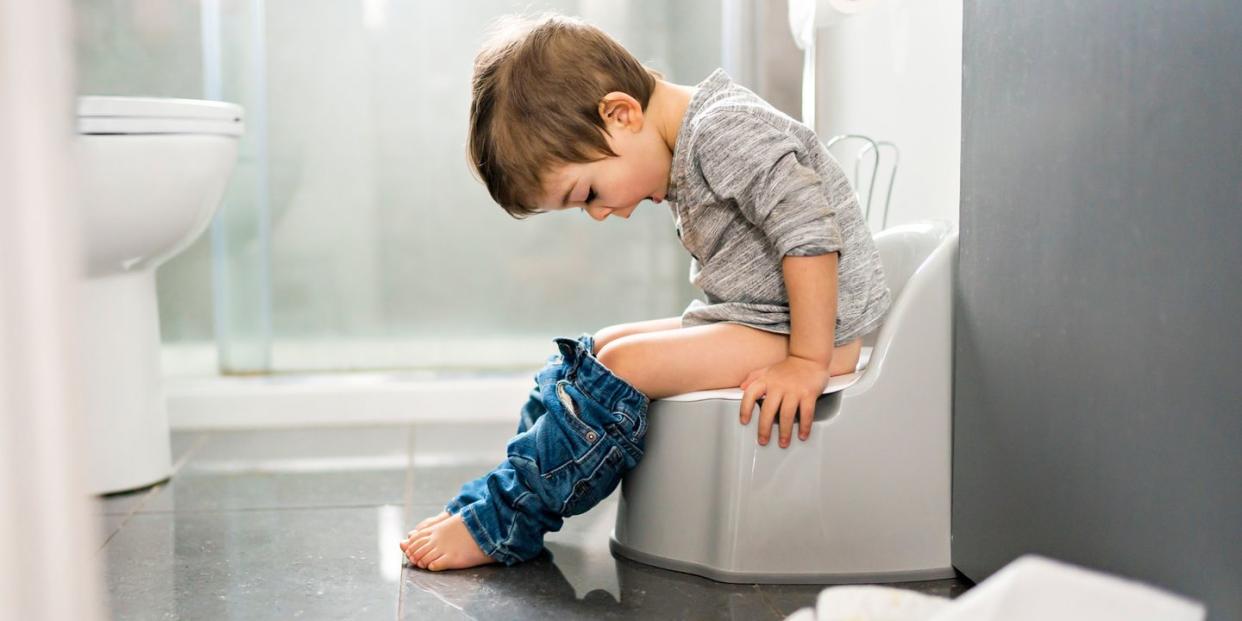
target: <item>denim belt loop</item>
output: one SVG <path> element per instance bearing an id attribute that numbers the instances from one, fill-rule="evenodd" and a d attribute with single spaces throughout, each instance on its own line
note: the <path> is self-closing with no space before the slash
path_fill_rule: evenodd
<path id="1" fill-rule="evenodd" d="M 576 340 L 563 337 L 557 339 L 558 346 L 561 350 L 562 354 L 569 363 L 565 371 L 565 377 L 571 382 L 575 382 L 578 370 L 584 357 L 592 355 L 591 350 L 593 343 L 593 336 L 587 333 L 582 333 Z"/>
<path id="2" fill-rule="evenodd" d="M 584 350 L 588 353 L 594 355 L 593 348 L 594 350 L 594 335 L 590 333 L 584 332 L 577 338 L 578 342 L 582 344 Z"/>

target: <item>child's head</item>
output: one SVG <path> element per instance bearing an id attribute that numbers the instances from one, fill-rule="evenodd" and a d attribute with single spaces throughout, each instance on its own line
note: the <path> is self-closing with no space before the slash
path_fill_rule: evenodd
<path id="1" fill-rule="evenodd" d="M 553 15 L 534 19 L 515 17 L 504 18 L 475 59 L 468 143 L 470 162 L 493 198 L 515 219 L 568 206 L 582 206 L 591 216 L 601 220 L 614 210 L 625 218 L 643 198 L 664 198 L 671 154 L 660 152 L 653 123 L 643 117 L 661 75 L 641 65 L 627 50 L 602 31 L 573 18 Z"/>

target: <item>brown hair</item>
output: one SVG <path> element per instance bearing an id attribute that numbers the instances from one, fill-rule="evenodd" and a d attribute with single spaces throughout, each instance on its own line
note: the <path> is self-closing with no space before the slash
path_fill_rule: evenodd
<path id="1" fill-rule="evenodd" d="M 596 161 L 616 154 L 607 145 L 605 125 L 598 108 L 605 94 L 618 90 L 633 96 L 645 110 L 660 74 L 643 66 L 631 53 L 601 30 L 574 18 L 549 13 L 536 18 L 509 16 L 499 19 L 474 62 L 467 153 L 475 173 L 483 181 L 493 199 L 517 220 L 538 212 L 535 202 L 542 192 L 542 177 L 555 165 Z"/>

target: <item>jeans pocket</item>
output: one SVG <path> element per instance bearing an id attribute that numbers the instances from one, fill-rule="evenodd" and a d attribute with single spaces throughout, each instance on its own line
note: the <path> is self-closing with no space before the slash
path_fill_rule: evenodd
<path id="1" fill-rule="evenodd" d="M 561 510 L 563 516 L 577 515 L 588 511 L 612 493 L 620 482 L 625 470 L 626 455 L 620 447 L 611 445 L 602 459 L 598 461 L 590 471 L 573 483 Z"/>
<path id="2" fill-rule="evenodd" d="M 631 410 L 631 408 L 623 404 L 613 413 L 617 416 L 618 421 L 625 433 L 626 439 L 633 443 L 642 445 L 647 429 L 647 417 L 645 412 L 636 413 Z"/>
<path id="3" fill-rule="evenodd" d="M 567 380 L 559 380 L 554 387 L 559 401 L 566 411 L 566 423 L 589 445 L 594 445 L 605 432 L 604 425 L 609 421 L 597 421 L 596 411 L 600 408 Z M 577 401 L 575 395 L 571 394 L 571 390 L 577 394 Z"/>

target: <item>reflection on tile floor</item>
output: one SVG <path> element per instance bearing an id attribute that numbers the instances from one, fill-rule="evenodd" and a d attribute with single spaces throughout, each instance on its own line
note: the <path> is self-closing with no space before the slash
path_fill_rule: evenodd
<path id="1" fill-rule="evenodd" d="M 644 565 L 610 555 L 608 540 L 617 508 L 616 494 L 588 513 L 567 520 L 562 531 L 548 535 L 543 555 L 518 567 L 491 566 L 447 573 L 424 572 L 408 566 L 396 542 L 421 518 L 436 513 L 464 480 L 485 473 L 498 462 L 514 426 L 475 422 L 295 430 L 179 432 L 173 434 L 174 476 L 167 482 L 145 490 L 101 497 L 97 505 L 100 553 L 104 555 L 110 608 L 117 619 L 290 619 L 509 619 L 628 618 L 781 619 L 800 607 L 812 605 L 821 585 L 731 585 Z M 892 585 L 954 598 L 972 585 L 964 578 Z"/>

